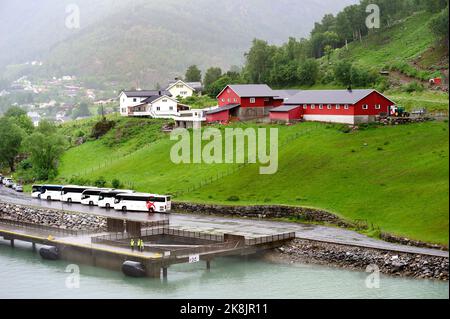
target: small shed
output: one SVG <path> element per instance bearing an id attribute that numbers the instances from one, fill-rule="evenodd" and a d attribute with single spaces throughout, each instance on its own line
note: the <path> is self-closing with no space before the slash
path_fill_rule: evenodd
<path id="1" fill-rule="evenodd" d="M 271 121 L 281 121 L 290 122 L 294 120 L 298 120 L 302 118 L 302 109 L 301 105 L 283 105 L 281 106 L 270 110 L 270 114 L 269 116 Z"/>
<path id="2" fill-rule="evenodd" d="M 241 105 L 237 104 L 228 104 L 230 105 L 223 106 L 213 110 L 206 113 L 206 120 L 208 123 L 215 122 L 227 122 L 229 121 L 231 117 L 237 117 L 238 111 Z"/>

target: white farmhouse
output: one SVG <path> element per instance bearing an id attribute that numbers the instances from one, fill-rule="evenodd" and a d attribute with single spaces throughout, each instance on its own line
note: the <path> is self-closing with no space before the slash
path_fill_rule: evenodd
<path id="1" fill-rule="evenodd" d="M 129 108 L 129 116 L 149 116 L 153 118 L 172 118 L 178 115 L 178 101 L 175 99 L 167 95 L 160 96 L 152 96 L 142 101 L 142 103 L 138 105 Z"/>
<path id="2" fill-rule="evenodd" d="M 144 100 L 154 96 L 170 95 L 170 93 L 166 91 L 152 90 L 137 90 L 133 91 L 122 91 L 119 96 L 120 106 L 120 114 L 123 116 L 130 116 L 131 108 L 140 105 L 144 103 Z"/>
<path id="3" fill-rule="evenodd" d="M 175 97 L 179 97 L 184 98 L 193 96 L 195 92 L 199 95 L 201 95 L 203 88 L 202 89 L 202 84 L 199 82 L 185 82 L 181 80 L 177 79 L 175 79 L 175 81 L 170 82 L 168 87 L 167 87 L 166 91 L 169 91 L 172 96 Z"/>

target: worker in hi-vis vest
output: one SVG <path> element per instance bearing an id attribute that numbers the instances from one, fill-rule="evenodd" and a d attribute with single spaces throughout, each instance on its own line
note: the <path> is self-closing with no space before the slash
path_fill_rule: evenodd
<path id="1" fill-rule="evenodd" d="M 131 238 L 130 243 L 131 250 L 134 251 L 135 242 L 133 238 Z"/>

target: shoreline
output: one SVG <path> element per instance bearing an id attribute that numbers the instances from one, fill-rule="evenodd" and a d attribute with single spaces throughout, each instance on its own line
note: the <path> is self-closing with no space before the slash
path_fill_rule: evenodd
<path id="1" fill-rule="evenodd" d="M 381 273 L 394 276 L 427 279 L 435 279 L 448 282 L 449 276 L 449 257 L 435 256 L 417 253 L 392 251 L 392 250 L 326 242 L 312 239 L 297 238 L 290 241 L 282 246 L 263 253 L 264 259 L 274 262 L 301 263 L 323 265 L 345 269 L 364 271 L 368 265 L 377 265 Z M 54 209 L 36 208 L 23 205 L 11 204 L 0 202 L 0 218 L 31 223 L 36 225 L 54 227 L 63 230 L 81 231 L 86 230 L 95 231 L 104 230 L 106 223 L 105 218 L 85 213 L 75 213 Z"/>
<path id="2" fill-rule="evenodd" d="M 297 206 L 279 205 L 244 205 L 240 206 L 183 202 L 172 202 L 172 210 L 177 213 L 184 214 L 206 215 L 239 218 L 248 218 L 273 220 L 278 218 L 296 218 L 299 222 L 308 223 L 314 223 L 322 225 L 330 225 L 347 229 L 353 230 L 357 229 L 361 230 L 368 229 L 368 225 L 363 225 L 353 222 L 345 220 L 334 214 L 321 209 Z M 380 239 L 387 242 L 416 247 L 436 249 L 444 251 L 449 251 L 448 246 L 420 241 L 384 232 L 380 232 Z M 285 221 L 289 223 L 295 221 Z"/>
<path id="3" fill-rule="evenodd" d="M 403 253 L 377 249 L 322 242 L 306 239 L 301 239 L 297 238 L 280 247 L 264 253 L 263 258 L 271 262 L 313 264 L 351 270 L 365 271 L 369 265 L 378 267 L 380 273 L 387 275 L 398 277 L 405 277 L 419 279 L 431 279 L 443 281 L 449 281 L 449 257 L 444 257 L 423 255 L 411 253 Z"/>

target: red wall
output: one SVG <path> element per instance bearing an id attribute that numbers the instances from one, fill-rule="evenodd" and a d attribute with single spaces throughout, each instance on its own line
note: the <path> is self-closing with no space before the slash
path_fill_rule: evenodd
<path id="1" fill-rule="evenodd" d="M 303 111 L 303 114 L 310 115 L 353 115 L 354 113 L 354 109 L 353 105 L 349 105 L 349 109 L 345 109 L 343 104 L 339 104 L 340 108 L 336 110 L 336 104 L 331 104 L 332 109 L 330 110 L 326 107 L 329 105 L 325 104 L 323 105 L 323 109 L 319 108 L 320 104 L 315 104 L 315 109 L 311 109 L 311 104 L 308 104 L 306 110 L 304 109 L 302 104 L 301 107 Z"/>
<path id="2" fill-rule="evenodd" d="M 218 97 L 218 104 L 220 107 L 225 105 L 232 104 L 239 104 L 243 107 L 267 107 L 272 106 L 270 107 L 275 107 L 279 106 L 283 104 L 283 99 L 276 100 L 272 97 L 267 97 L 269 101 L 265 101 L 266 98 L 260 97 L 255 98 L 255 103 L 250 103 L 250 97 L 246 97 L 240 98 L 231 88 L 227 87 Z"/>
<path id="3" fill-rule="evenodd" d="M 206 121 L 209 122 L 228 121 L 229 119 L 229 110 L 225 110 L 225 111 L 217 113 L 207 115 L 206 117 Z"/>
<path id="4" fill-rule="evenodd" d="M 373 92 L 366 97 L 360 101 L 355 105 L 355 115 L 377 115 L 383 112 L 388 113 L 389 111 L 389 106 L 393 105 L 394 103 L 390 101 L 378 92 Z M 369 106 L 368 110 L 363 110 L 362 106 L 365 104 Z M 376 104 L 381 104 L 381 109 L 375 109 Z"/>
<path id="5" fill-rule="evenodd" d="M 221 107 L 230 104 L 241 104 L 241 99 L 231 88 L 227 87 L 218 97 L 218 105 Z M 224 101 L 221 100 L 224 99 Z"/>
<path id="6" fill-rule="evenodd" d="M 292 120 L 299 119 L 301 118 L 303 113 L 302 111 L 302 107 L 300 106 L 292 110 L 284 112 L 270 112 L 270 119 L 273 120 L 283 120 L 287 121 Z"/>

